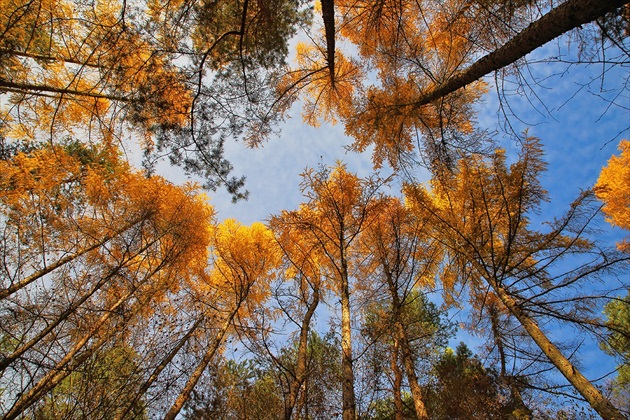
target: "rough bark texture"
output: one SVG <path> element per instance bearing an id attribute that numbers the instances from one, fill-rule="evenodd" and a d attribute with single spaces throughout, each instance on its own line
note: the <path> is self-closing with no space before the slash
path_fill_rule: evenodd
<path id="1" fill-rule="evenodd" d="M 620 420 L 624 419 L 621 413 L 603 396 L 599 390 L 590 383 L 581 373 L 558 349 L 547 337 L 534 320 L 530 317 L 522 310 L 514 299 L 500 284 L 491 281 L 490 284 L 499 298 L 512 314 L 516 317 L 527 332 L 534 341 L 552 363 L 575 388 L 601 417 L 606 420 Z"/>
<path id="2" fill-rule="evenodd" d="M 533 23 L 497 50 L 483 57 L 466 69 L 457 73 L 446 82 L 434 89 L 421 96 L 413 105 L 419 107 L 430 103 L 458 90 L 492 72 L 511 64 L 543 45 L 568 31 L 590 22 L 629 3 L 628 0 L 568 0 Z"/>

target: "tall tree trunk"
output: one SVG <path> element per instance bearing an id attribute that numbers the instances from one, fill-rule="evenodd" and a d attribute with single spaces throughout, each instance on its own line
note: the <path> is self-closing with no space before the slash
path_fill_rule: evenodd
<path id="1" fill-rule="evenodd" d="M 327 62 L 330 78 L 331 86 L 335 87 L 335 32 L 334 9 L 334 0 L 321 0 L 322 12 L 322 16 L 324 24 L 326 43 Z"/>
<path id="2" fill-rule="evenodd" d="M 133 256 L 128 256 L 121 262 L 119 266 L 111 270 L 109 274 L 104 277 L 93 286 L 89 292 L 68 307 L 53 321 L 47 324 L 45 328 L 11 354 L 0 361 L 0 373 L 4 371 L 8 366 L 21 356 L 54 330 L 60 324 L 64 321 L 94 294 L 98 291 L 112 278 L 134 258 L 148 249 L 159 240 L 156 239 L 148 243 L 139 250 L 135 252 Z"/>
<path id="3" fill-rule="evenodd" d="M 300 332 L 296 365 L 293 379 L 290 387 L 289 400 L 285 407 L 285 420 L 290 420 L 297 401 L 299 396 L 299 393 L 307 375 L 306 369 L 307 367 L 308 338 L 311 320 L 319 304 L 319 290 L 317 285 L 313 289 L 313 299 L 309 306 L 307 311 L 302 321 Z"/>
<path id="4" fill-rule="evenodd" d="M 128 292 L 107 309 L 97 322 L 48 373 L 41 378 L 31 389 L 24 393 L 19 398 L 3 418 L 3 420 L 11 420 L 16 418 L 27 409 L 40 399 L 80 366 L 84 362 L 101 347 L 113 336 L 122 330 L 127 323 L 122 321 L 118 326 L 102 335 L 102 338 L 82 353 L 78 353 L 88 342 L 92 338 L 96 337 L 98 332 L 101 331 L 109 319 L 116 313 L 117 309 L 131 297 L 137 288 L 136 286 L 132 291 Z M 137 303 L 135 314 L 144 307 L 151 297 L 148 297 Z"/>
<path id="5" fill-rule="evenodd" d="M 415 365 L 412 354 L 409 339 L 405 327 L 401 321 L 400 311 L 402 310 L 402 304 L 399 297 L 397 287 L 391 272 L 387 271 L 386 276 L 394 310 L 395 323 L 396 333 L 400 347 L 403 364 L 410 388 L 416 412 L 417 418 L 421 420 L 428 420 L 428 414 L 424 403 L 422 390 L 419 384 L 415 369 Z"/>
<path id="6" fill-rule="evenodd" d="M 394 396 L 395 416 L 395 420 L 404 420 L 404 407 L 402 399 L 402 394 L 401 390 L 402 384 L 402 373 L 398 364 L 399 358 L 399 341 L 395 339 L 392 353 L 391 358 L 391 368 L 394 374 L 393 392 Z"/>
<path id="7" fill-rule="evenodd" d="M 399 320 L 396 323 L 397 332 L 399 339 L 403 364 L 411 392 L 417 417 L 418 419 L 423 420 L 428 419 L 428 414 L 424 402 L 422 390 L 419 384 L 415 369 L 415 365 L 407 333 L 403 325 Z"/>
<path id="8" fill-rule="evenodd" d="M 590 383 L 581 373 L 558 349 L 547 337 L 534 320 L 523 311 L 513 297 L 495 280 L 490 279 L 489 283 L 499 298 L 508 309 L 519 321 L 529 335 L 552 363 L 574 387 L 599 415 L 606 420 L 621 420 L 625 417 L 603 396 L 599 390 Z"/>
<path id="9" fill-rule="evenodd" d="M 341 341 L 342 351 L 342 420 L 355 420 L 356 416 L 356 406 L 354 388 L 353 358 L 352 353 L 351 324 L 350 294 L 349 289 L 349 282 L 347 266 L 347 262 L 343 253 L 341 259 L 342 270 L 341 271 L 341 303 L 342 317 L 341 321 L 342 335 Z"/>
<path id="10" fill-rule="evenodd" d="M 488 304 L 488 313 L 490 318 L 492 331 L 499 355 L 500 359 L 500 376 L 507 382 L 511 395 L 511 403 L 513 408 L 520 410 L 523 414 L 527 413 L 524 419 L 530 419 L 531 410 L 524 403 L 520 390 L 516 384 L 512 375 L 508 376 L 506 368 L 506 358 L 503 343 L 503 338 L 499 326 L 498 308 L 495 302 L 493 302 Z"/>
<path id="11" fill-rule="evenodd" d="M 615 10 L 628 3 L 628 0 L 568 0 L 552 10 L 536 21 L 514 37 L 503 46 L 483 57 L 469 67 L 455 74 L 442 84 L 418 98 L 412 105 L 417 108 L 430 103 L 458 90 L 492 72 L 508 66 L 536 49 L 566 32 L 593 21 Z"/>

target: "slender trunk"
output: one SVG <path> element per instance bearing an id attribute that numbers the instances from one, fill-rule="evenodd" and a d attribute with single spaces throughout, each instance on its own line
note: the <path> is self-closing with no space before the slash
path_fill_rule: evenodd
<path id="1" fill-rule="evenodd" d="M 508 66 L 536 49 L 566 32 L 603 16 L 608 13 L 616 10 L 628 2 L 628 0 L 568 0 L 552 10 L 538 20 L 534 22 L 504 45 L 491 53 L 483 57 L 467 68 L 455 74 L 444 83 L 423 95 L 413 103 L 413 107 L 419 107 L 430 103 L 458 90 L 492 72 Z"/>
<path id="2" fill-rule="evenodd" d="M 547 337 L 534 320 L 525 313 L 519 306 L 515 299 L 495 280 L 490 280 L 489 283 L 499 298 L 508 309 L 519 321 L 530 336 L 547 357 L 553 364 L 602 418 L 606 420 L 621 420 L 624 418 L 618 410 L 602 395 L 600 391 L 589 382 L 579 371 L 558 349 Z"/>
<path id="3" fill-rule="evenodd" d="M 424 403 L 422 390 L 419 384 L 415 368 L 414 360 L 411 352 L 411 348 L 405 328 L 400 321 L 396 321 L 396 326 L 399 339 L 403 364 L 412 395 L 417 418 L 423 420 L 428 419 L 428 414 Z"/>
<path id="4" fill-rule="evenodd" d="M 120 268 L 118 268 L 100 281 L 85 295 L 76 302 L 71 305 L 54 320 L 36 335 L 23 345 L 17 349 L 10 355 L 0 361 L 0 372 L 2 372 L 11 364 L 39 342 L 56 328 L 60 324 L 64 321 L 95 293 L 114 275 L 118 272 Z"/>
<path id="5" fill-rule="evenodd" d="M 401 388 L 402 386 L 402 373 L 399 366 L 398 362 L 399 356 L 399 342 L 396 338 L 394 341 L 394 345 L 391 357 L 391 368 L 394 374 L 394 379 L 393 388 L 395 411 L 395 420 L 404 420 L 404 407 L 403 405 Z"/>
<path id="6" fill-rule="evenodd" d="M 163 264 L 159 264 L 156 268 L 149 273 L 137 284 L 107 309 L 97 322 L 49 372 L 40 379 L 36 385 L 21 395 L 2 420 L 10 420 L 14 419 L 36 402 L 68 376 L 114 335 L 118 333 L 127 324 L 123 321 L 114 329 L 103 334 L 101 339 L 82 353 L 78 354 L 81 349 L 87 344 L 89 340 L 97 336 L 103 327 L 116 312 L 121 305 L 129 300 L 138 288 L 148 282 L 158 272 L 163 268 Z M 141 311 L 152 298 L 153 294 L 148 294 L 135 305 L 135 309 L 130 317 Z"/>
<path id="7" fill-rule="evenodd" d="M 121 229 L 110 235 L 107 235 L 102 239 L 96 243 L 80 250 L 76 253 L 67 256 L 19 281 L 13 284 L 8 288 L 0 290 L 0 301 L 46 275 L 68 263 L 102 246 L 112 239 L 128 230 L 143 220 L 142 218 L 132 222 Z"/>
<path id="8" fill-rule="evenodd" d="M 232 311 L 218 332 L 211 347 L 206 352 L 194 371 L 189 378 L 186 384 L 164 417 L 164 420 L 174 420 L 190 397 L 191 392 L 196 385 L 199 379 L 218 350 L 239 308 L 238 307 Z"/>
<path id="9" fill-rule="evenodd" d="M 295 374 L 290 387 L 289 400 L 286 405 L 284 415 L 285 420 L 290 420 L 298 398 L 300 390 L 306 378 L 307 357 L 308 345 L 308 337 L 311 320 L 316 310 L 319 303 L 319 289 L 316 285 L 313 291 L 313 300 L 310 304 L 302 322 L 300 333 Z"/>
<path id="10" fill-rule="evenodd" d="M 164 370 L 199 327 L 204 319 L 202 315 L 181 339 L 180 339 L 178 343 L 153 371 L 151 375 L 138 390 L 132 400 L 124 410 L 118 413 L 114 420 L 122 420 L 133 408 L 138 399 L 143 396 L 160 374 Z"/>
<path id="11" fill-rule="evenodd" d="M 352 353 L 351 324 L 350 294 L 349 289 L 349 281 L 347 267 L 347 261 L 342 253 L 341 260 L 342 269 L 341 272 L 341 289 L 340 287 L 342 317 L 341 321 L 342 335 L 341 341 L 342 351 L 342 416 L 343 420 L 355 420 L 356 416 L 356 406 L 354 388 L 353 358 Z"/>
<path id="12" fill-rule="evenodd" d="M 112 95 L 88 90 L 84 91 L 75 89 L 58 87 L 32 83 L 20 83 L 5 79 L 0 78 L 0 92 L 6 91 L 37 95 L 41 95 L 45 93 L 56 93 L 64 95 L 69 95 L 93 98 L 96 99 L 106 99 L 114 101 L 129 103 L 134 101 L 131 98 L 117 95 Z"/>
<path id="13" fill-rule="evenodd" d="M 396 333 L 400 348 L 403 364 L 410 388 L 417 418 L 421 420 L 428 420 L 428 414 L 423 399 L 422 390 L 419 384 L 415 369 L 415 365 L 406 329 L 400 319 L 400 312 L 402 307 L 396 286 L 391 274 L 388 272 L 386 276 L 394 310 L 395 323 Z"/>

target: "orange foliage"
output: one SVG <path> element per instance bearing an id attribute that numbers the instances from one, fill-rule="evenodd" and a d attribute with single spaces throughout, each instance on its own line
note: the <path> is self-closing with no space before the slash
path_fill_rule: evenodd
<path id="1" fill-rule="evenodd" d="M 630 140 L 622 140 L 619 145 L 621 155 L 611 157 L 606 167 L 602 168 L 599 178 L 595 186 L 595 192 L 598 198 L 605 203 L 603 210 L 611 224 L 626 230 L 630 230 Z M 618 244 L 619 248 L 626 252 L 630 252 L 630 241 L 627 239 Z"/>

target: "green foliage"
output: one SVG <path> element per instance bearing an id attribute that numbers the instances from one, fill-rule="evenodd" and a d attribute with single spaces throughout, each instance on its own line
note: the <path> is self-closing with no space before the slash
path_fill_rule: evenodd
<path id="1" fill-rule="evenodd" d="M 606 341 L 599 343 L 603 350 L 609 354 L 618 356 L 621 360 L 621 364 L 618 367 L 617 377 L 611 382 L 613 395 L 627 410 L 630 410 L 630 291 L 625 297 L 609 302 L 604 309 L 604 313 L 607 318 L 606 324 L 610 328 L 611 332 Z"/>
<path id="2" fill-rule="evenodd" d="M 497 373 L 492 369 L 485 368 L 479 359 L 474 355 L 462 341 L 454 351 L 448 347 L 434 368 L 435 380 L 426 387 L 426 405 L 431 419 L 493 419 L 506 418 L 507 414 L 504 409 L 506 402 L 502 394 Z"/>

